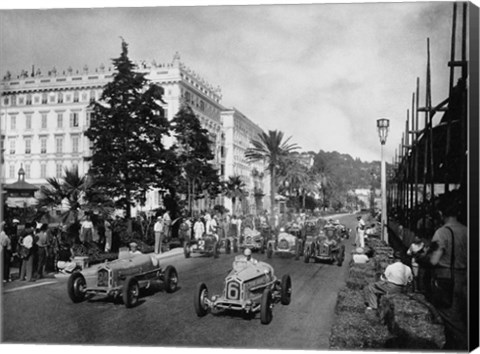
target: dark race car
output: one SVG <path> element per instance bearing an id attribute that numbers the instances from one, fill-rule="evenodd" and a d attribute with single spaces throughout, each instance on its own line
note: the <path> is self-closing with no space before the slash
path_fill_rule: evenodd
<path id="1" fill-rule="evenodd" d="M 310 259 L 314 259 L 315 261 L 336 262 L 338 266 L 342 266 L 345 256 L 345 246 L 342 242 L 342 238 L 334 227 L 325 227 L 319 234 L 318 236 L 308 236 L 304 248 L 304 262 L 309 263 Z"/>

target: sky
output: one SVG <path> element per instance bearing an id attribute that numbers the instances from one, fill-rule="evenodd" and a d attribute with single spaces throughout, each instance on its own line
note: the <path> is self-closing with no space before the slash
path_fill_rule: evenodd
<path id="1" fill-rule="evenodd" d="M 238 0 L 235 6 L 192 6 L 199 4 L 215 4 L 214 1 L 182 1 L 173 3 L 187 6 L 149 6 L 153 4 L 170 5 L 174 2 L 124 1 L 116 2 L 115 9 L 110 1 L 74 2 L 68 6 L 97 7 L 79 9 L 51 8 L 66 6 L 59 2 L 42 1 L 40 5 L 51 9 L 29 10 L 21 7 L 39 8 L 37 3 L 17 1 L 7 9 L 0 10 L 0 74 L 2 78 L 8 70 L 17 75 L 23 69 L 31 71 L 32 65 L 46 72 L 55 66 L 60 72 L 70 67 L 81 70 L 85 64 L 92 69 L 102 64 L 109 65 L 121 52 L 121 35 L 129 45 L 129 55 L 132 60 L 154 60 L 158 63 L 170 63 L 176 51 L 180 53 L 181 61 L 214 86 L 222 89 L 222 103 L 226 108 L 235 107 L 265 130 L 280 130 L 304 151 L 338 151 L 366 161 L 380 160 L 380 144 L 375 121 L 380 118 L 390 118 L 390 129 L 385 148 L 386 161 L 390 163 L 399 145 L 418 76 L 420 80 L 420 105 L 424 105 L 427 58 L 427 37 L 430 41 L 433 105 L 448 97 L 450 44 L 453 6 L 451 2 L 375 3 L 322 3 L 285 5 L 248 5 Z"/>

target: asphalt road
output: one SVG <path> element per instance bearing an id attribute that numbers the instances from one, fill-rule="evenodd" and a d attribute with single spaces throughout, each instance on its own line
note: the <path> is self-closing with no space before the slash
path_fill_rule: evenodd
<path id="1" fill-rule="evenodd" d="M 176 267 L 179 275 L 179 289 L 171 295 L 163 291 L 160 285 L 143 292 L 138 306 L 128 309 L 122 304 L 97 296 L 90 300 L 77 304 L 72 303 L 67 294 L 66 286 L 67 278 L 45 280 L 15 289 L 8 284 L 3 293 L 2 342 L 7 343 L 84 344 L 235 348 L 284 349 L 328 349 L 328 340 L 334 317 L 334 309 L 338 291 L 345 283 L 353 235 L 351 239 L 346 241 L 346 260 L 341 268 L 334 264 L 313 263 L 305 264 L 302 259 L 296 261 L 292 258 L 281 258 L 277 256 L 267 260 L 266 255 L 254 254 L 257 259 L 272 264 L 278 278 L 287 273 L 292 277 L 292 302 L 287 306 L 276 304 L 273 310 L 273 321 L 268 325 L 261 325 L 259 315 L 250 320 L 234 314 L 209 315 L 199 319 L 194 312 L 193 303 L 196 286 L 200 281 L 207 283 L 210 295 L 222 293 L 223 281 L 235 256 L 222 253 L 218 259 L 198 255 L 186 260 L 182 254 L 162 261 L 164 267 L 170 264 Z M 340 218 L 349 228 L 354 226 L 354 215 Z"/>

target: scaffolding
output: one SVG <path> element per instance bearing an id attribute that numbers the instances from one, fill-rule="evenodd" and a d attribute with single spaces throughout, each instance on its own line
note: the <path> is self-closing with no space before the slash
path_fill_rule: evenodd
<path id="1" fill-rule="evenodd" d="M 453 13 L 450 60 L 448 64 L 450 70 L 448 98 L 436 105 L 432 105 L 430 66 L 430 42 L 427 38 L 427 63 L 425 89 L 425 105 L 420 107 L 420 78 L 416 79 L 416 90 L 412 94 L 411 110 L 407 110 L 405 127 L 405 131 L 392 163 L 394 168 L 388 184 L 387 201 L 388 209 L 392 211 L 397 222 L 419 235 L 428 238 L 432 238 L 432 231 L 429 225 L 436 212 L 435 195 L 455 189 L 459 191 L 465 206 L 467 197 L 467 108 L 468 88 L 467 84 L 468 72 L 467 49 L 467 3 L 453 2 Z M 459 3 L 463 8 L 461 17 L 462 23 L 460 59 L 457 59 L 457 7 Z M 440 121 L 434 125 L 433 118 L 438 112 L 445 112 Z M 459 216 L 466 221 L 465 215 Z"/>

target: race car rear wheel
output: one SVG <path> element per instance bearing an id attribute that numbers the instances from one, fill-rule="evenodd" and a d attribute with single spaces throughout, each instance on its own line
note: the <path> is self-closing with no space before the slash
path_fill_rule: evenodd
<path id="1" fill-rule="evenodd" d="M 297 240 L 296 243 L 295 256 L 295 260 L 299 260 L 300 255 L 301 251 L 301 245 L 302 245 L 300 240 Z"/>
<path id="2" fill-rule="evenodd" d="M 194 305 L 195 311 L 198 317 L 202 317 L 206 315 L 207 313 L 208 307 L 205 300 L 206 299 L 208 298 L 208 291 L 207 286 L 203 283 L 199 283 L 196 290 L 194 300 Z"/>
<path id="3" fill-rule="evenodd" d="M 233 252 L 236 253 L 238 252 L 238 243 L 236 239 L 234 239 L 233 242 Z"/>
<path id="4" fill-rule="evenodd" d="M 190 249 L 189 244 L 188 242 L 184 242 L 184 252 L 185 258 L 189 258 L 190 256 Z"/>
<path id="5" fill-rule="evenodd" d="M 138 282 L 135 277 L 128 277 L 125 282 L 125 283 L 122 295 L 123 301 L 125 306 L 128 308 L 134 307 L 138 302 L 139 294 L 139 287 Z"/>
<path id="6" fill-rule="evenodd" d="M 214 258 L 218 258 L 219 256 L 219 243 L 217 242 L 216 241 L 213 245 L 213 254 Z"/>
<path id="7" fill-rule="evenodd" d="M 84 290 L 86 287 L 86 281 L 83 275 L 79 272 L 75 272 L 69 277 L 67 285 L 68 294 L 70 298 L 74 303 L 78 303 L 84 300 L 85 298 L 85 294 Z"/>
<path id="8" fill-rule="evenodd" d="M 176 269 L 172 266 L 168 266 L 165 270 L 164 281 L 164 286 L 167 293 L 172 293 L 176 291 L 178 286 L 178 275 Z"/>
<path id="9" fill-rule="evenodd" d="M 226 239 L 225 242 L 225 248 L 226 254 L 230 254 L 231 252 L 231 244 L 230 239 Z"/>
<path id="10" fill-rule="evenodd" d="M 271 245 L 269 247 L 268 245 L 267 252 L 267 258 L 272 258 L 273 253 L 273 249 Z"/>
<path id="11" fill-rule="evenodd" d="M 263 292 L 261 300 L 260 318 L 262 324 L 269 324 L 272 320 L 273 316 L 272 309 L 272 300 L 271 293 L 270 289 L 266 288 Z"/>
<path id="12" fill-rule="evenodd" d="M 306 248 L 304 251 L 304 261 L 305 263 L 309 263 L 310 259 L 310 249 L 311 248 L 307 247 Z"/>
<path id="13" fill-rule="evenodd" d="M 282 278 L 281 285 L 281 304 L 284 305 L 289 305 L 291 301 L 292 287 L 291 279 L 289 275 L 285 274 Z"/>

